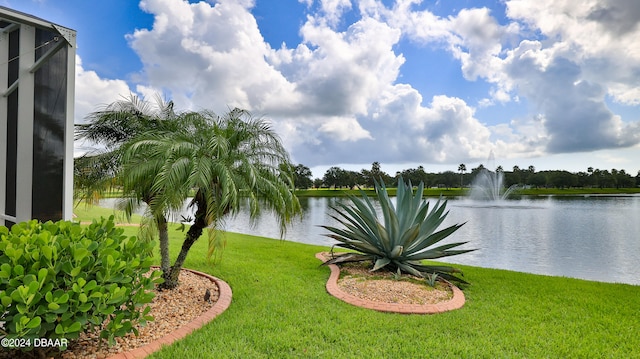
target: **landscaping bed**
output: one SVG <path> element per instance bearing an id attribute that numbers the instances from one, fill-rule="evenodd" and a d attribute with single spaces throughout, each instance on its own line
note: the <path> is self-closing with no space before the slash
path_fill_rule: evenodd
<path id="1" fill-rule="evenodd" d="M 386 271 L 381 271 L 371 272 L 367 266 L 362 263 L 351 263 L 340 266 L 341 274 L 337 282 L 339 288 L 345 292 L 359 298 L 375 302 L 384 303 L 413 304 L 425 305 L 426 304 L 435 304 L 450 300 L 453 296 L 453 291 L 449 286 L 442 282 L 437 282 L 433 288 L 429 286 L 424 279 L 404 274 L 400 278 L 396 278 L 393 273 Z"/>
<path id="2" fill-rule="evenodd" d="M 71 359 L 79 358 L 86 359 L 100 359 L 107 358 L 116 354 L 126 352 L 153 342 L 186 325 L 210 309 L 217 302 L 219 292 L 216 283 L 207 278 L 183 269 L 180 274 L 180 284 L 175 290 L 155 291 L 156 296 L 150 306 L 152 308 L 150 314 L 154 317 L 154 321 L 149 322 L 146 326 L 140 328 L 138 337 L 132 333 L 124 337 L 116 337 L 117 344 L 110 347 L 103 341 L 101 346 L 97 332 L 86 334 L 81 334 L 79 339 L 70 342 L 70 346 L 62 354 L 62 358 Z M 1 351 L 0 355 L 1 359 L 15 359 L 19 352 Z M 204 300 L 204 293 L 207 288 L 211 291 L 211 303 Z M 24 357 L 28 357 L 25 352 Z"/>

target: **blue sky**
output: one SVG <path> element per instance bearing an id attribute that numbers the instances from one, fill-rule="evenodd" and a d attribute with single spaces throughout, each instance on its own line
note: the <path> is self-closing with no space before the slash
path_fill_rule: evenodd
<path id="1" fill-rule="evenodd" d="M 175 102 L 178 109 L 210 109 L 220 112 L 237 105 L 272 121 L 296 163 L 306 164 L 318 178 L 332 164 L 357 171 L 378 160 L 386 172 L 423 165 L 427 171 L 457 170 L 458 164 L 465 163 L 469 169 L 487 163 L 490 152 L 504 168 L 535 166 L 537 170 L 562 169 L 585 172 L 587 168 L 623 169 L 634 175 L 640 170 L 640 5 L 636 0 L 585 0 L 578 3 L 549 0 L 450 0 L 446 1 L 390 0 L 227 0 L 204 2 L 173 0 L 121 0 L 99 1 L 75 0 L 0 0 L 0 5 L 31 14 L 77 31 L 76 122 L 82 122 L 86 114 L 131 92 L 149 98 L 156 92 Z"/>

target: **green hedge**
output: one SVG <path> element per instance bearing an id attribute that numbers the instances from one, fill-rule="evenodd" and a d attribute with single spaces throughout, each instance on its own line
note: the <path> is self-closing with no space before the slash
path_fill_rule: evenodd
<path id="1" fill-rule="evenodd" d="M 152 302 L 154 285 L 162 281 L 159 270 L 146 277 L 152 263 L 151 253 L 154 242 L 145 242 L 134 236 L 128 237 L 123 234 L 123 229 L 115 227 L 113 215 L 83 228 L 78 224 L 66 221 L 40 223 L 35 220 L 15 224 L 9 229 L 0 225 L 0 321 L 5 322 L 3 335 L 7 338 L 36 339 L 76 339 L 82 332 L 100 330 L 100 337 L 113 344 L 114 338 L 132 332 L 137 334 L 136 325 L 154 319 L 148 314 L 150 308 L 144 304 Z M 31 346 L 21 350 L 32 350 Z"/>

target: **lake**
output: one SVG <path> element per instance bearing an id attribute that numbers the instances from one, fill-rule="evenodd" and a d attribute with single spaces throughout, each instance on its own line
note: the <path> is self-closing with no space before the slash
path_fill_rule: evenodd
<path id="1" fill-rule="evenodd" d="M 556 276 L 564 276 L 599 281 L 640 285 L 640 196 L 592 196 L 567 197 L 526 197 L 501 201 L 477 201 L 466 198 L 451 198 L 448 202 L 449 215 L 443 226 L 465 222 L 464 226 L 444 242 L 470 242 L 461 248 L 477 248 L 477 251 L 438 260 L 452 263 Z M 286 240 L 310 244 L 329 246 L 337 242 L 323 235 L 329 233 L 318 225 L 340 226 L 330 215 L 333 211 L 330 207 L 339 201 L 348 202 L 347 198 L 300 198 L 304 211 L 303 216 L 290 225 L 285 236 Z M 279 228 L 273 215 L 266 213 L 252 225 L 245 210 L 235 217 L 227 219 L 223 227 L 229 231 L 275 238 L 279 238 Z M 113 200 L 105 200 L 103 206 L 113 206 Z"/>

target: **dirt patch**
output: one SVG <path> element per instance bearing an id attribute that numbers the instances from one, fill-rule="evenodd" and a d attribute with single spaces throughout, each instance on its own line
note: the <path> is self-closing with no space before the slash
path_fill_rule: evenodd
<path id="1" fill-rule="evenodd" d="M 359 298 L 375 302 L 383 303 L 414 304 L 422 305 L 429 304 L 434 304 L 450 300 L 453 296 L 453 292 L 449 286 L 440 282 L 436 283 L 435 287 L 429 286 L 424 279 L 404 274 L 398 278 L 396 274 L 389 272 L 382 271 L 370 272 L 369 267 L 362 263 L 351 263 L 340 266 L 340 277 L 337 283 L 339 288 L 345 292 Z"/>

